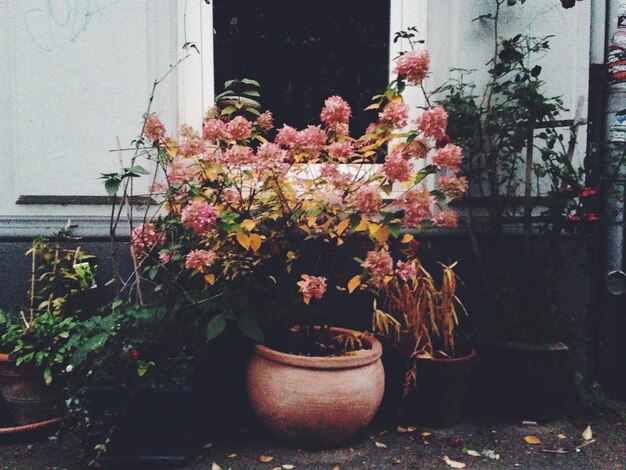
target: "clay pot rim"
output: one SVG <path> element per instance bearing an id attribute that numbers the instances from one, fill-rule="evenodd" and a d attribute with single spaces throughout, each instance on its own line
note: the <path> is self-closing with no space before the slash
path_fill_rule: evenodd
<path id="1" fill-rule="evenodd" d="M 0 362 L 13 362 L 13 360 L 10 354 L 6 353 L 0 353 Z"/>
<path id="2" fill-rule="evenodd" d="M 511 341 L 485 340 L 483 338 L 482 342 L 490 346 L 516 350 L 537 351 L 572 351 L 572 346 L 562 342 L 538 343 L 530 343 Z"/>
<path id="3" fill-rule="evenodd" d="M 465 355 L 459 357 L 447 358 L 438 358 L 418 357 L 417 360 L 424 361 L 438 363 L 459 363 L 472 361 L 476 358 L 477 354 L 474 348 L 469 348 L 469 353 Z"/>
<path id="4" fill-rule="evenodd" d="M 382 356 L 382 345 L 372 334 L 367 334 L 362 337 L 365 344 L 369 346 L 369 349 L 363 349 L 354 352 L 348 355 L 323 357 L 317 356 L 304 356 L 285 353 L 275 350 L 261 344 L 255 345 L 255 353 L 264 358 L 277 363 L 288 365 L 295 367 L 311 369 L 344 369 L 362 367 L 377 361 Z M 354 330 L 336 327 L 331 327 L 329 331 L 340 333 L 351 333 L 356 331 Z"/>

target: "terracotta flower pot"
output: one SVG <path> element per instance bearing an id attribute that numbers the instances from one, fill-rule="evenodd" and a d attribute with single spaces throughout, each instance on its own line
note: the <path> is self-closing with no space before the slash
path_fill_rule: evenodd
<path id="1" fill-rule="evenodd" d="M 420 423 L 435 426 L 450 426 L 460 421 L 461 415 L 470 377 L 475 368 L 476 360 L 476 353 L 473 349 L 466 355 L 461 357 L 449 359 L 417 359 L 417 384 L 415 390 L 409 395 L 406 405 L 408 410 Z"/>
<path id="2" fill-rule="evenodd" d="M 262 345 L 257 345 L 248 366 L 246 384 L 251 406 L 262 423 L 273 435 L 281 440 L 311 447 L 334 447 L 346 442 L 366 427 L 374 417 L 380 405 L 384 391 L 384 373 L 381 360 L 382 348 L 380 342 L 371 336 L 366 336 L 363 341 L 368 348 L 347 355 L 331 357 L 313 357 L 293 355 L 276 351 Z M 342 333 L 351 330 L 332 328 L 331 332 Z"/>
<path id="3" fill-rule="evenodd" d="M 56 386 L 47 386 L 44 382 L 41 372 L 31 367 L 18 367 L 8 354 L 0 354 L 0 393 L 9 416 L 8 417 L 9 422 L 3 425 L 15 425 L 22 426 L 30 424 L 43 422 L 60 417 L 61 396 Z"/>

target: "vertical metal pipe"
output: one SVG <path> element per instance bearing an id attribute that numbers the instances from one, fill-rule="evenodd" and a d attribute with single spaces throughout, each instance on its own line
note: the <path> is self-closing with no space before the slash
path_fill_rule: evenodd
<path id="1" fill-rule="evenodd" d="M 622 166 L 616 173 L 613 160 L 617 153 L 622 154 L 626 149 L 626 116 L 621 117 L 622 112 L 626 112 L 626 28 L 620 28 L 618 33 L 618 16 L 626 10 L 626 0 L 608 0 L 606 12 L 606 27 L 605 38 L 609 85 L 607 89 L 606 100 L 605 142 L 608 144 L 604 153 L 604 168 L 603 175 L 606 181 L 601 242 L 603 272 L 605 280 L 601 297 L 602 303 L 598 333 L 598 379 L 609 393 L 626 399 L 626 344 L 623 340 L 626 329 L 626 304 L 624 292 L 626 285 L 626 277 L 624 273 L 624 193 L 626 178 Z M 623 44 L 623 49 L 616 47 Z"/>

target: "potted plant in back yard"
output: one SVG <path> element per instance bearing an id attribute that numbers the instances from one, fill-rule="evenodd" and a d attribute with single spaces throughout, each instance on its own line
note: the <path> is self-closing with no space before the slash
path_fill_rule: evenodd
<path id="1" fill-rule="evenodd" d="M 280 439 L 317 446 L 331 446 L 343 443 L 371 421 L 380 403 L 384 387 L 380 343 L 371 335 L 331 327 L 333 304 L 359 287 L 362 269 L 378 272 L 385 268 L 391 239 L 408 242 L 411 236 L 401 236 L 401 228 L 425 229 L 432 226 L 456 227 L 456 214 L 444 208 L 451 197 L 463 192 L 466 181 L 455 178 L 461 161 L 460 148 L 447 141 L 434 145 L 445 127 L 445 113 L 441 107 L 424 111 L 418 121 L 409 123 L 409 108 L 401 97 L 407 82 L 419 84 L 428 72 L 429 54 L 422 50 L 402 55 L 397 64 L 398 77 L 369 107 L 378 115 L 362 137 L 349 136 L 350 105 L 336 95 L 327 99 L 321 112 L 322 125 L 311 125 L 299 131 L 287 125 L 274 131 L 271 113 L 258 111 L 256 103 L 235 99 L 208 112 L 201 133 L 183 125 L 174 139 L 155 115 L 147 115 L 140 145 L 156 171 L 150 196 L 161 203 L 162 210 L 149 213 L 141 225 L 132 228 L 133 254 L 138 278 L 162 293 L 164 280 L 175 278 L 174 286 L 191 308 L 205 313 L 191 316 L 206 322 L 200 330 L 210 342 L 233 325 L 249 338 L 264 345 L 257 345 L 246 374 L 249 399 L 260 420 Z M 124 172 L 104 176 L 111 193 L 143 171 L 137 156 Z M 238 96 L 258 96 L 256 81 L 240 80 L 254 89 L 237 89 Z M 382 200 L 395 186 L 401 195 L 394 200 Z M 424 186 L 429 177 L 439 176 L 432 191 Z M 359 258 L 361 267 L 350 259 Z"/>
<path id="2" fill-rule="evenodd" d="M 563 110 L 561 98 L 546 96 L 539 65 L 532 65 L 531 59 L 550 48 L 548 39 L 517 35 L 508 39 L 494 37 L 495 51 L 488 70 L 488 82 L 481 96 L 476 96 L 474 87 L 466 81 L 465 71 L 460 71 L 461 78 L 438 91 L 446 92 L 443 103 L 450 114 L 448 134 L 464 148 L 466 174 L 472 183 L 464 202 L 487 315 L 481 333 L 482 394 L 489 408 L 523 419 L 546 419 L 557 414 L 571 393 L 575 369 L 575 360 L 572 348 L 578 336 L 572 313 L 562 308 L 557 288 L 572 267 L 581 260 L 597 217 L 596 188 L 587 187 L 591 168 L 586 160 L 582 166 L 576 163 L 576 135 L 581 116 L 568 123 L 556 121 Z M 503 1 L 497 0 L 495 14 L 481 16 L 486 21 L 499 22 Z M 559 127 L 569 126 L 569 137 Z"/>
<path id="3" fill-rule="evenodd" d="M 396 395 L 401 392 L 408 412 L 422 423 L 439 426 L 452 425 L 459 421 L 470 375 L 476 362 L 476 354 L 473 349 L 458 342 L 458 322 L 457 306 L 463 308 L 456 294 L 457 278 L 453 270 L 457 263 L 442 266 L 442 281 L 439 287 L 417 257 L 418 244 L 414 242 L 403 251 L 403 259 L 398 259 L 394 273 L 382 279 L 368 278 L 365 283 L 381 291 L 382 308 L 374 308 L 372 323 L 373 331 L 387 339 L 391 346 L 398 352 L 404 363 L 404 380 L 388 384 Z"/>
<path id="4" fill-rule="evenodd" d="M 82 310 L 81 302 L 84 298 L 85 291 L 95 286 L 93 257 L 79 247 L 70 248 L 66 245 L 75 239 L 69 238 L 69 225 L 56 235 L 57 241 L 53 242 L 42 238 L 36 239 L 27 253 L 32 259 L 31 283 L 29 293 L 29 308 L 26 314 L 22 312 L 11 315 L 0 312 L 0 351 L 0 393 L 8 413 L 6 425 L 27 429 L 42 426 L 58 420 L 62 414 L 62 389 L 72 354 L 78 344 L 77 327 Z"/>

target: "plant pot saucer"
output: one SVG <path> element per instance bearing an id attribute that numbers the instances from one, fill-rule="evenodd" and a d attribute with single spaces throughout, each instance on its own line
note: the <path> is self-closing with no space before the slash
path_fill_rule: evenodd
<path id="1" fill-rule="evenodd" d="M 33 431 L 47 428 L 56 425 L 60 423 L 62 418 L 59 417 L 39 422 L 24 425 L 9 427 L 0 427 L 0 436 L 7 435 L 12 435 L 19 434 L 25 432 Z"/>

